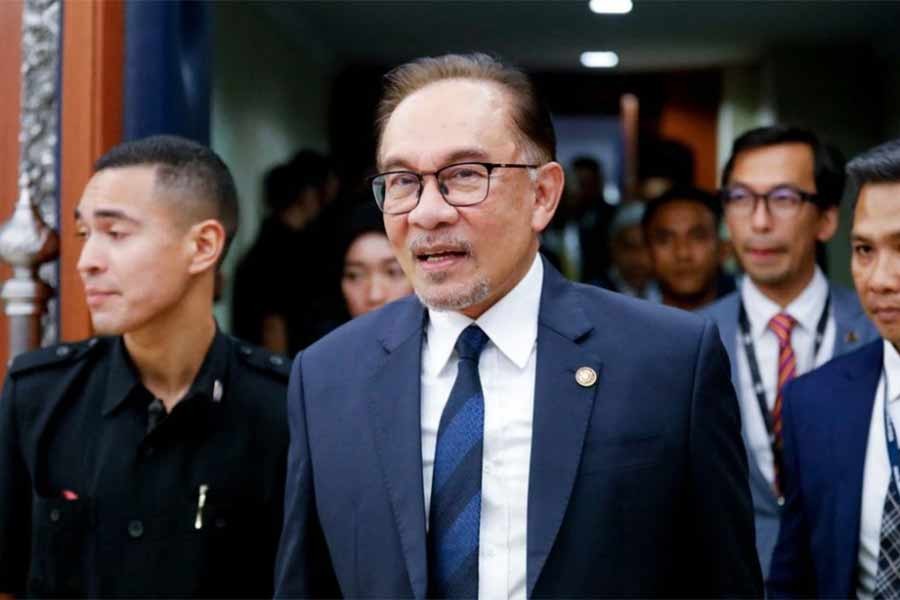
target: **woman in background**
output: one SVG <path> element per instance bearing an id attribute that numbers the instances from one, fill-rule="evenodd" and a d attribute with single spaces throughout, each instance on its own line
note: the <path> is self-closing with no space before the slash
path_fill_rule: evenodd
<path id="1" fill-rule="evenodd" d="M 357 207 L 351 215 L 345 240 L 343 256 L 343 269 L 341 279 L 341 289 L 350 317 L 353 318 L 412 293 L 412 288 L 393 253 L 384 228 L 382 215 L 373 204 L 368 203 Z"/>

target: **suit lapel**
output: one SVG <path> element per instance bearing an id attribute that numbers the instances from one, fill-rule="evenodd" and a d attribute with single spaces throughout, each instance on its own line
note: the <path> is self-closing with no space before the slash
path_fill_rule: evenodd
<path id="1" fill-rule="evenodd" d="M 404 312 L 392 322 L 382 341 L 385 353 L 383 361 L 377 364 L 371 380 L 370 411 L 375 433 L 376 446 L 387 490 L 393 506 L 396 526 L 400 536 L 412 589 L 416 598 L 424 598 L 427 585 L 426 525 L 424 508 L 420 413 L 421 350 L 423 335 L 424 309 L 415 298 L 409 298 L 403 308 Z"/>
<path id="2" fill-rule="evenodd" d="M 581 309 L 574 286 L 565 281 L 545 260 L 545 274 L 541 300 L 537 345 L 537 359 L 527 523 L 527 590 L 530 597 L 555 540 L 564 516 L 575 481 L 588 424 L 599 384 L 583 388 L 575 381 L 575 373 L 581 367 L 590 367 L 598 373 L 602 384 L 601 362 L 577 343 L 593 328 Z"/>
<path id="3" fill-rule="evenodd" d="M 829 408 L 832 412 L 832 433 L 828 440 L 837 478 L 835 487 L 833 540 L 825 544 L 829 549 L 840 581 L 852 583 L 857 562 L 860 520 L 861 500 L 867 446 L 875 393 L 881 373 L 883 346 L 879 340 L 867 346 L 852 362 L 845 363 L 842 375 L 836 379 L 834 390 L 828 394 L 835 400 Z"/>
<path id="4" fill-rule="evenodd" d="M 721 337 L 730 361 L 731 379 L 736 393 L 740 398 L 741 390 L 738 363 L 738 332 L 739 310 L 741 297 L 739 290 L 729 296 L 720 308 L 722 316 L 717 321 Z M 742 426 L 742 436 L 747 453 L 751 488 L 756 492 L 754 496 L 757 502 L 762 502 L 765 506 L 757 506 L 756 509 L 764 508 L 766 512 L 774 516 L 778 514 L 779 510 L 776 497 L 770 485 L 760 469 L 755 456 L 750 450 L 751 446 L 747 440 L 745 427 Z M 742 402 L 748 400 L 755 403 L 754 397 L 749 399 L 741 398 Z"/>

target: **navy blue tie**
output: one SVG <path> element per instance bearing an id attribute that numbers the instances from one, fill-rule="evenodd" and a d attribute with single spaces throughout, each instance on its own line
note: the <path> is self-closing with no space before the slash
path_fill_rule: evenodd
<path id="1" fill-rule="evenodd" d="M 441 417 L 437 437 L 430 506 L 428 544 L 429 576 L 429 598 L 476 598 L 478 594 L 478 570 L 484 416 L 484 399 L 478 371 L 479 356 L 489 338 L 477 325 L 470 325 L 460 335 L 455 346 L 459 358 L 457 377 Z"/>

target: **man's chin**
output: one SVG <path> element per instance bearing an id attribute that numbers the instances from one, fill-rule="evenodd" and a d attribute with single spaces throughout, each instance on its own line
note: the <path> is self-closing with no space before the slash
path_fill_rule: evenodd
<path id="1" fill-rule="evenodd" d="M 420 301 L 430 309 L 438 311 L 460 311 L 485 301 L 490 295 L 490 286 L 487 282 L 482 280 L 465 285 L 458 284 L 454 285 L 444 285 L 426 284 L 417 286 L 415 292 Z"/>
<path id="2" fill-rule="evenodd" d="M 745 269 L 748 276 L 754 283 L 760 285 L 777 286 L 785 283 L 789 279 L 782 268 L 756 268 Z"/>
<path id="3" fill-rule="evenodd" d="M 92 318 L 92 326 L 94 334 L 98 336 L 114 336 L 123 334 L 123 329 L 115 324 L 101 318 Z"/>

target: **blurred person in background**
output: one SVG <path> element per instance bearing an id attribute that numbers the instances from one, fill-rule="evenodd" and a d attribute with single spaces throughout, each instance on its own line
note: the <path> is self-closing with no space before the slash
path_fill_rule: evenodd
<path id="1" fill-rule="evenodd" d="M 598 284 L 608 289 L 634 297 L 658 302 L 662 299 L 659 288 L 653 277 L 652 261 L 645 240 L 641 223 L 645 208 L 642 202 L 633 201 L 619 206 L 616 211 L 609 226 L 609 241 L 611 265 L 605 275 L 599 279 Z"/>
<path id="2" fill-rule="evenodd" d="M 722 208 L 714 195 L 694 187 L 676 186 L 646 205 L 642 220 L 644 235 L 664 304 L 687 310 L 696 310 L 735 290 L 734 279 L 723 272 L 721 266 L 724 249 L 718 234 Z"/>
<path id="3" fill-rule="evenodd" d="M 661 196 L 675 186 L 693 186 L 695 165 L 694 155 L 691 148 L 678 140 L 652 137 L 645 137 L 640 140 L 638 170 L 638 196 L 646 201 L 652 200 Z"/>
<path id="4" fill-rule="evenodd" d="M 256 240 L 240 262 L 235 273 L 233 289 L 232 327 L 235 335 L 277 353 L 292 355 L 317 339 L 322 334 L 321 315 L 324 309 L 320 295 L 330 284 L 330 272 L 324 259 L 319 235 L 314 225 L 334 186 L 331 165 L 327 158 L 314 151 L 302 149 L 287 163 L 275 167 L 266 174 L 264 182 L 264 200 L 270 214 L 263 222 Z"/>
<path id="5" fill-rule="evenodd" d="M 350 318 L 354 318 L 412 293 L 413 289 L 395 256 L 385 231 L 382 212 L 370 201 L 364 205 L 357 206 L 350 216 L 347 231 L 344 235 L 343 268 L 341 279 L 341 289 Z"/>
<path id="6" fill-rule="evenodd" d="M 722 174 L 721 202 L 735 252 L 746 274 L 738 290 L 701 311 L 715 320 L 731 360 L 732 378 L 741 405 L 744 436 L 750 457 L 750 480 L 755 512 L 757 549 L 764 576 L 768 575 L 771 557 L 777 537 L 784 498 L 782 415 L 784 386 L 794 377 L 811 370 L 878 337 L 876 331 L 866 317 L 854 292 L 828 281 L 816 262 L 817 246 L 833 237 L 838 225 L 838 209 L 844 186 L 843 160 L 824 145 L 815 133 L 799 128 L 773 126 L 754 129 L 737 138 Z"/>
<path id="7" fill-rule="evenodd" d="M 579 156 L 572 161 L 571 169 L 574 183 L 565 190 L 558 210 L 549 228 L 542 234 L 542 241 L 563 273 L 570 280 L 583 282 L 596 280 L 604 274 L 609 266 L 608 228 L 614 209 L 604 198 L 604 178 L 602 166 L 596 159 L 588 156 Z"/>

